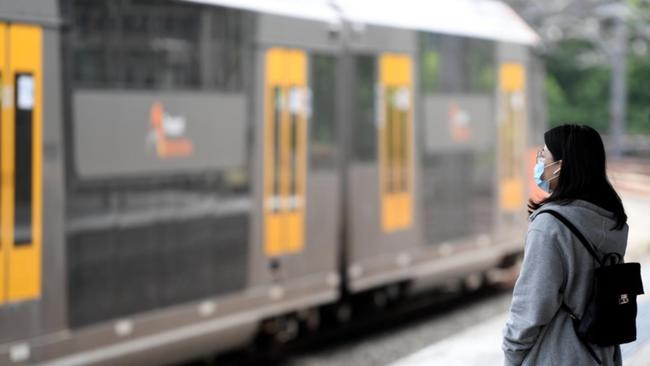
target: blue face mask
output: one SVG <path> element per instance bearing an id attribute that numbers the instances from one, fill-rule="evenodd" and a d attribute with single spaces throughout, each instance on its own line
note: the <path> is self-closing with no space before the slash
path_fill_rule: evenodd
<path id="1" fill-rule="evenodd" d="M 546 192 L 550 192 L 550 180 L 557 178 L 558 177 L 554 175 L 559 172 L 559 169 L 553 172 L 554 176 L 548 180 L 541 179 L 545 169 L 546 168 L 559 162 L 559 161 L 554 162 L 546 166 L 540 161 L 536 163 L 534 170 L 534 176 L 537 186 Z"/>

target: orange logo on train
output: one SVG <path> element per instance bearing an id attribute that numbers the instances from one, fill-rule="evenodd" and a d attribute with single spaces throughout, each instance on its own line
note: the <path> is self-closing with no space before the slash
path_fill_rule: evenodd
<path id="1" fill-rule="evenodd" d="M 185 136 L 187 124 L 185 117 L 181 115 L 174 116 L 166 112 L 162 103 L 156 102 L 152 104 L 150 111 L 150 132 L 148 138 L 148 144 L 154 145 L 156 150 L 156 154 L 161 158 L 186 157 L 192 155 L 193 147 L 191 140 Z"/>
<path id="2" fill-rule="evenodd" d="M 454 141 L 459 142 L 467 141 L 471 138 L 472 132 L 470 122 L 470 116 L 468 112 L 459 107 L 457 103 L 452 102 L 449 106 L 448 113 L 448 119 L 449 129 L 452 137 Z"/>

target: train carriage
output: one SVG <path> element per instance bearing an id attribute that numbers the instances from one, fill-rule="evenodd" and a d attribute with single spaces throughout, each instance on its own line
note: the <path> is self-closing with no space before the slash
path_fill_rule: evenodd
<path id="1" fill-rule="evenodd" d="M 495 1 L 460 1 L 455 5 L 426 5 L 406 0 L 398 10 L 391 2 L 311 1 L 177 0 L 47 0 L 0 2 L 0 80 L 2 84 L 0 226 L 0 365 L 164 364 L 245 346 L 263 331 L 290 338 L 305 326 L 315 332 L 322 309 L 346 308 L 364 294 L 408 293 L 485 273 L 520 253 L 529 185 L 532 132 L 544 126 L 539 63 L 533 51 L 537 36 L 506 7 Z"/>

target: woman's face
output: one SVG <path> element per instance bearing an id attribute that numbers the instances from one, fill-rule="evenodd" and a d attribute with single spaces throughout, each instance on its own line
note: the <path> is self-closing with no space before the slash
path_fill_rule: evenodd
<path id="1" fill-rule="evenodd" d="M 547 148 L 545 144 L 538 152 L 537 156 L 539 160 L 543 162 L 545 167 L 542 176 L 542 180 L 549 180 L 549 186 L 551 190 L 554 190 L 557 184 L 559 174 L 559 170 L 561 167 L 561 161 L 556 161 L 551 153 Z"/>

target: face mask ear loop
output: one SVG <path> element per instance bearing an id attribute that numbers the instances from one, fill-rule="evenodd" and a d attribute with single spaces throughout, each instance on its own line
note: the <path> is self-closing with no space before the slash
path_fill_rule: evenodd
<path id="1" fill-rule="evenodd" d="M 551 174 L 555 175 L 554 176 L 559 172 L 561 171 L 561 166 Z M 561 163 L 562 161 L 563 160 L 559 160 L 555 162 L 553 163 Z"/>

